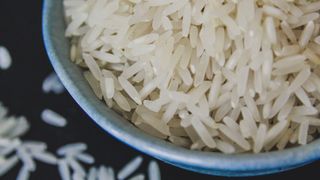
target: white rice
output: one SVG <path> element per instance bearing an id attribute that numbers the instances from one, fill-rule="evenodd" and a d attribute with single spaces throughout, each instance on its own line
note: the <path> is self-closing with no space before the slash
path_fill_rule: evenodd
<path id="1" fill-rule="evenodd" d="M 236 153 L 235 152 L 236 150 L 234 146 L 230 143 L 223 141 L 217 139 L 216 141 L 217 145 L 217 149 L 218 149 L 222 152 L 228 154 Z"/>
<path id="2" fill-rule="evenodd" d="M 146 177 L 142 174 L 137 174 L 139 175 L 136 175 L 130 178 L 129 180 L 144 180 L 145 178 Z"/>
<path id="3" fill-rule="evenodd" d="M 315 42 L 320 45 L 320 36 L 318 36 L 314 39 L 314 43 Z"/>
<path id="4" fill-rule="evenodd" d="M 148 170 L 148 176 L 149 180 L 160 180 L 161 178 L 159 166 L 156 161 L 152 161 L 149 163 Z"/>
<path id="5" fill-rule="evenodd" d="M 53 125 L 51 126 L 61 127 L 65 127 L 67 125 L 67 121 L 64 117 L 57 113 L 52 110 L 48 109 L 46 109 L 42 111 L 41 115 L 41 119 L 48 124 Z"/>
<path id="6" fill-rule="evenodd" d="M 265 30 L 270 42 L 274 44 L 278 43 L 277 42 L 277 34 L 276 29 L 273 18 L 271 17 L 267 17 L 265 20 Z"/>
<path id="7" fill-rule="evenodd" d="M 42 86 L 42 90 L 44 93 L 48 93 L 52 92 L 56 94 L 60 94 L 64 92 L 65 90 L 64 86 L 63 85 L 60 81 L 58 77 L 55 73 L 52 73 L 48 75 L 44 80 Z"/>
<path id="8" fill-rule="evenodd" d="M 15 150 L 16 150 L 17 147 L 21 145 L 21 144 L 20 140 L 16 139 L 12 140 L 13 141 L 7 140 L 9 141 L 5 144 L 0 145 L 4 148 L 1 151 L 0 155 L 2 156 L 6 156 L 10 154 Z"/>
<path id="9" fill-rule="evenodd" d="M 28 140 L 29 141 L 24 141 L 23 144 L 23 146 L 27 149 L 32 153 L 43 152 L 47 149 L 47 144 L 43 142 L 36 141 L 32 141 Z"/>
<path id="10" fill-rule="evenodd" d="M 89 170 L 87 177 L 88 180 L 96 180 L 97 178 L 97 172 L 98 172 L 96 168 L 95 167 L 91 167 Z"/>
<path id="11" fill-rule="evenodd" d="M 24 132 L 28 130 L 26 127 L 28 123 L 24 117 L 6 117 L 8 110 L 0 103 L 0 121 L 2 132 L 0 140 L 0 177 L 4 175 L 16 165 L 18 164 L 19 160 L 22 161 L 22 165 L 16 179 L 19 180 L 25 180 L 29 179 L 31 172 L 36 171 L 36 162 L 39 161 L 46 164 L 57 166 L 60 176 L 62 180 L 82 180 L 86 179 L 91 180 L 115 180 L 115 175 L 114 171 L 111 167 L 107 168 L 104 166 L 100 166 L 99 171 L 95 168 L 91 167 L 87 175 L 86 169 L 79 163 L 82 162 L 88 164 L 93 164 L 95 161 L 94 157 L 84 152 L 87 148 L 87 145 L 83 143 L 76 143 L 65 145 L 57 150 L 57 154 L 64 157 L 58 160 L 55 155 L 47 151 L 47 144 L 43 142 L 29 140 L 21 142 L 19 138 Z M 142 157 L 137 157 L 124 168 L 119 176 L 129 176 L 139 167 L 142 162 Z M 152 170 L 158 177 L 160 179 L 159 167 L 155 166 L 156 162 L 152 162 L 153 165 Z M 139 174 L 132 177 L 131 179 L 138 180 L 144 180 L 145 175 Z M 13 133 L 9 132 L 13 129 Z"/>
<path id="12" fill-rule="evenodd" d="M 108 179 L 113 180 L 115 180 L 115 174 L 113 168 L 109 167 L 110 168 L 107 168 L 108 175 Z"/>
<path id="13" fill-rule="evenodd" d="M 215 148 L 216 147 L 216 143 L 212 137 L 211 136 L 209 132 L 206 128 L 201 122 L 201 121 L 198 120 L 198 117 L 195 116 L 191 119 L 191 123 L 193 127 L 197 133 L 198 135 L 202 140 L 204 144 L 211 148 Z"/>
<path id="14" fill-rule="evenodd" d="M 253 149 L 253 150 L 255 153 L 259 153 L 262 149 L 263 148 L 267 133 L 267 126 L 263 124 L 260 124 L 259 128 L 258 128 L 256 137 L 255 142 Z"/>
<path id="15" fill-rule="evenodd" d="M 313 21 L 309 21 L 305 28 L 301 34 L 300 38 L 299 39 L 299 44 L 301 47 L 305 47 L 309 42 L 311 39 L 312 35 L 314 31 L 315 26 Z"/>
<path id="16" fill-rule="evenodd" d="M 307 143 L 307 139 L 309 126 L 309 122 L 310 121 L 306 120 L 304 121 L 300 124 L 299 131 L 298 139 L 298 143 L 302 145 L 306 145 Z"/>
<path id="17" fill-rule="evenodd" d="M 20 170 L 17 176 L 16 180 L 28 180 L 30 175 L 30 172 L 28 168 L 24 166 L 20 169 Z"/>
<path id="18" fill-rule="evenodd" d="M 16 124 L 14 128 L 12 129 L 11 130 L 7 135 L 9 138 L 15 138 L 23 135 L 29 130 L 30 126 L 27 120 L 24 116 L 20 116 L 22 117 L 18 117 L 14 120 L 16 120 Z"/>
<path id="19" fill-rule="evenodd" d="M 83 153 L 75 155 L 75 158 L 80 161 L 87 164 L 93 164 L 95 161 L 94 157 L 89 154 Z"/>
<path id="20" fill-rule="evenodd" d="M 58 160 L 57 159 L 55 156 L 55 155 L 52 154 L 47 152 L 35 152 L 37 153 L 33 153 L 32 155 L 34 158 L 35 159 L 42 162 L 47 164 L 56 165 Z"/>
<path id="21" fill-rule="evenodd" d="M 118 172 L 117 177 L 120 180 L 126 179 L 129 176 L 138 169 L 141 164 L 143 160 L 144 159 L 140 156 L 139 156 L 135 158 L 128 163 Z"/>
<path id="22" fill-rule="evenodd" d="M 80 175 L 81 176 L 85 176 L 86 174 L 86 172 L 83 166 L 77 161 L 73 158 L 71 157 L 67 157 L 67 159 L 66 159 L 69 166 L 73 171 L 75 173 Z"/>
<path id="23" fill-rule="evenodd" d="M 5 70 L 9 68 L 10 68 L 10 67 L 12 63 L 12 59 L 8 49 L 6 47 L 0 46 L 0 69 Z"/>
<path id="24" fill-rule="evenodd" d="M 283 130 L 288 126 L 288 122 L 286 121 L 282 121 L 280 122 L 279 122 L 270 129 L 267 133 L 267 135 L 265 139 L 266 142 L 265 143 L 267 144 L 271 142 L 276 138 L 282 133 L 283 133 Z"/>
<path id="25" fill-rule="evenodd" d="M 311 107 L 312 105 L 308 96 L 306 93 L 303 88 L 298 88 L 295 92 L 295 94 L 300 101 L 306 106 Z"/>
<path id="26" fill-rule="evenodd" d="M 228 137 L 232 141 L 239 145 L 239 146 L 245 150 L 246 150 L 250 149 L 250 145 L 242 136 L 239 132 L 234 131 L 226 126 L 222 124 L 220 124 L 219 129 L 222 133 Z"/>
<path id="27" fill-rule="evenodd" d="M 280 140 L 277 145 L 277 148 L 280 150 L 284 149 L 285 147 L 289 142 L 290 138 L 292 135 L 294 131 L 292 129 L 288 129 L 287 131 Z"/>
<path id="28" fill-rule="evenodd" d="M 113 180 L 115 179 L 114 170 L 111 168 L 110 167 L 108 168 L 104 166 L 100 166 L 98 173 L 98 179 L 101 180 Z"/>
<path id="29" fill-rule="evenodd" d="M 17 150 L 17 155 L 21 160 L 22 161 L 24 166 L 30 171 L 35 171 L 36 167 L 36 165 L 32 157 L 23 146 L 19 146 Z"/>
<path id="30" fill-rule="evenodd" d="M 75 180 L 85 180 L 85 179 L 84 175 L 80 174 L 76 172 L 75 171 L 72 175 L 72 179 Z"/>
<path id="31" fill-rule="evenodd" d="M 59 160 L 58 163 L 58 170 L 60 174 L 61 179 L 64 180 L 71 180 L 71 177 L 69 168 L 67 164 L 67 161 L 65 160 Z"/>
<path id="32" fill-rule="evenodd" d="M 279 121 L 283 121 L 287 120 L 288 117 L 294 107 L 293 107 L 295 102 L 295 98 L 293 97 L 291 97 L 288 101 L 283 107 L 280 111 L 277 117 Z"/>
<path id="33" fill-rule="evenodd" d="M 61 147 L 57 150 L 57 154 L 61 156 L 71 154 L 73 155 L 81 153 L 81 152 L 86 150 L 87 149 L 87 145 L 84 143 L 80 142 L 78 143 L 74 143 L 65 145 Z"/>
<path id="34" fill-rule="evenodd" d="M 8 172 L 10 170 L 17 164 L 19 160 L 17 156 L 15 155 L 13 156 L 12 156 L 9 158 L 4 160 L 4 163 L 1 163 L 0 170 L 0 176 L 2 176 Z"/>
<path id="35" fill-rule="evenodd" d="M 304 133 L 298 135 L 295 129 L 290 130 L 291 126 L 301 123 L 297 117 L 308 119 L 310 128 L 319 123 L 312 117 L 317 115 L 320 102 L 320 88 L 319 72 L 316 67 L 320 64 L 319 11 L 320 7 L 319 2 L 278 0 L 260 1 L 249 0 L 245 1 L 206 1 L 176 0 L 160 1 L 156 0 L 134 1 L 117 0 L 113 1 L 91 1 L 71 2 L 64 0 L 67 24 L 66 35 L 71 38 L 71 60 L 85 69 L 84 75 L 97 97 L 119 113 L 123 113 L 139 128 L 150 134 L 181 146 L 227 153 L 248 152 L 260 153 L 259 152 L 286 148 L 289 142 L 294 145 L 307 143 L 315 138 L 317 134 Z M 185 133 L 171 131 L 174 128 L 188 129 Z M 300 126 L 305 131 L 307 125 Z"/>

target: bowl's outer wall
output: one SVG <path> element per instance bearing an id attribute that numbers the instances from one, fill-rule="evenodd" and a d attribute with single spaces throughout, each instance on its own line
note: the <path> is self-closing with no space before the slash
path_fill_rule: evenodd
<path id="1" fill-rule="evenodd" d="M 69 60 L 69 42 L 64 35 L 65 25 L 63 13 L 62 0 L 45 0 L 43 10 L 43 33 L 44 41 L 49 58 L 55 70 L 68 91 L 75 100 L 94 121 L 102 128 L 116 138 L 134 148 L 158 159 L 179 167 L 200 173 L 224 176 L 250 176 L 274 173 L 294 168 L 311 162 L 320 158 L 320 141 L 318 140 L 306 146 L 293 148 L 282 151 L 257 154 L 227 155 L 219 153 L 207 152 L 197 152 L 178 147 L 169 143 L 150 136 L 137 129 L 126 120 L 111 110 L 102 102 L 97 99 L 83 77 L 80 69 Z"/>

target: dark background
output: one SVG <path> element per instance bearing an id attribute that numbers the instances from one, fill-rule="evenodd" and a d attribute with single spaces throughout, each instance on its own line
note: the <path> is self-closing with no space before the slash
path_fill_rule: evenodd
<path id="1" fill-rule="evenodd" d="M 21 115 L 25 115 L 31 124 L 31 130 L 23 139 L 46 141 L 49 147 L 49 151 L 54 152 L 59 147 L 67 143 L 78 142 L 86 142 L 89 148 L 88 152 L 96 157 L 96 165 L 104 164 L 114 167 L 117 171 L 128 161 L 140 153 L 117 141 L 93 123 L 80 107 L 75 102 L 67 92 L 59 96 L 51 94 L 47 95 L 43 94 L 41 87 L 43 79 L 53 71 L 45 51 L 42 39 L 41 26 L 41 20 L 42 0 L 0 0 L 0 44 L 8 48 L 12 54 L 13 60 L 13 65 L 8 71 L 0 71 L 0 99 L 10 110 L 10 114 Z M 199 179 L 204 180 L 211 179 L 220 180 L 228 178 L 208 176 L 190 172 L 159 162 L 163 180 L 192 179 L 197 180 Z M 320 161 L 301 168 L 274 175 L 248 178 L 242 179 L 250 179 L 297 178 L 304 177 L 308 179 L 315 177 L 319 178 L 320 172 Z M 60 113 L 68 119 L 68 126 L 65 128 L 58 128 L 47 125 L 40 120 L 40 113 L 45 108 L 50 108 Z M 59 179 L 57 168 L 53 166 L 37 163 L 37 171 L 31 174 L 31 179 L 40 180 L 55 180 Z M 10 180 L 15 179 L 20 167 L 20 164 L 5 176 L 0 178 Z M 151 158 L 143 154 L 145 160 L 143 166 L 138 171 L 146 173 L 148 163 Z"/>

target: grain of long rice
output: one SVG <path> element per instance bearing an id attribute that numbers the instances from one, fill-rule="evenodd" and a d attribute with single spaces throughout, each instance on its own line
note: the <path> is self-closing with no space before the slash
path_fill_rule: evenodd
<path id="1" fill-rule="evenodd" d="M 274 126 L 270 129 L 268 130 L 267 135 L 265 140 L 266 142 L 264 143 L 268 144 L 269 143 L 280 135 L 283 131 L 283 129 L 285 129 L 287 127 L 288 123 L 287 121 L 283 121 L 279 122 Z"/>
<path id="2" fill-rule="evenodd" d="M 69 166 L 73 171 L 73 172 L 82 176 L 85 176 L 86 174 L 86 172 L 83 166 L 77 161 L 72 157 L 67 157 L 67 163 Z"/>
<path id="3" fill-rule="evenodd" d="M 211 148 L 215 148 L 216 147 L 216 143 L 215 142 L 209 133 L 206 129 L 206 128 L 198 119 L 198 117 L 194 117 L 191 119 L 191 123 L 195 130 L 199 136 L 207 146 Z"/>
<path id="4" fill-rule="evenodd" d="M 139 156 L 137 157 L 132 160 L 121 169 L 117 175 L 117 178 L 121 180 L 124 179 L 125 179 L 129 176 L 135 171 L 138 169 L 141 164 L 143 160 L 142 157 Z"/>
<path id="5" fill-rule="evenodd" d="M 0 46 L 0 69 L 4 70 L 8 69 L 11 65 L 12 63 L 12 59 L 8 49 L 6 47 Z"/>
<path id="6" fill-rule="evenodd" d="M 3 161 L 5 161 L 5 162 L 1 164 L 0 171 L 0 176 L 3 176 L 5 174 L 18 163 L 19 160 L 17 156 L 15 155 L 14 155 L 9 158 Z"/>
<path id="7" fill-rule="evenodd" d="M 74 143 L 65 145 L 61 147 L 57 150 L 57 154 L 59 155 L 76 154 L 86 150 L 87 149 L 87 145 L 84 143 L 80 142 L 78 143 Z"/>
<path id="8" fill-rule="evenodd" d="M 32 153 L 42 152 L 46 150 L 47 148 L 47 144 L 43 142 L 37 141 L 33 141 L 27 140 L 29 141 L 25 141 L 24 140 L 23 145 L 26 149 Z"/>
<path id="9" fill-rule="evenodd" d="M 313 31 L 314 31 L 315 26 L 313 21 L 312 21 L 308 22 L 308 23 L 305 28 L 301 34 L 300 38 L 299 39 L 299 44 L 301 47 L 305 47 L 311 39 Z"/>
<path id="10" fill-rule="evenodd" d="M 60 174 L 61 179 L 64 180 L 71 180 L 71 176 L 70 173 L 66 160 L 59 160 L 58 163 L 58 170 Z"/>
<path id="11" fill-rule="evenodd" d="M 109 167 L 104 166 L 100 166 L 99 170 L 98 168 L 97 179 L 102 180 L 114 180 L 115 178 L 113 169 Z"/>
<path id="12" fill-rule="evenodd" d="M 145 175 L 141 174 L 137 174 L 139 175 L 136 175 L 130 178 L 129 180 L 144 180 L 145 179 Z"/>
<path id="13" fill-rule="evenodd" d="M 30 129 L 30 125 L 27 120 L 24 116 L 23 116 L 16 118 L 16 126 L 12 129 L 11 130 L 7 135 L 9 138 L 15 138 L 23 135 Z"/>
<path id="14" fill-rule="evenodd" d="M 89 154 L 83 153 L 75 155 L 75 158 L 80 161 L 87 164 L 93 164 L 95 161 L 94 157 Z"/>
<path id="15" fill-rule="evenodd" d="M 23 166 L 20 170 L 17 176 L 16 180 L 28 180 L 30 175 L 30 172 L 28 168 Z"/>
<path id="16" fill-rule="evenodd" d="M 55 73 L 52 73 L 48 75 L 43 82 L 42 87 L 43 92 L 46 93 L 52 92 L 56 94 L 60 94 L 64 92 L 65 89 L 62 83 L 61 83 L 59 79 Z"/>
<path id="17" fill-rule="evenodd" d="M 246 149 L 244 150 L 250 149 L 250 145 L 242 136 L 242 135 L 235 131 L 231 131 L 233 130 L 229 128 L 222 124 L 220 124 L 219 129 L 219 130 L 228 137 L 234 142 L 244 149 Z"/>
<path id="18" fill-rule="evenodd" d="M 55 112 L 54 111 L 49 109 L 45 109 L 41 114 L 41 119 L 48 124 L 52 125 L 53 126 L 59 127 L 63 127 L 67 125 L 67 120 L 59 114 Z"/>
<path id="19" fill-rule="evenodd" d="M 218 149 L 222 152 L 228 154 L 236 153 L 235 152 L 235 148 L 229 143 L 224 141 L 218 140 L 216 140 L 217 145 L 217 149 Z"/>
<path id="20" fill-rule="evenodd" d="M 97 169 L 95 167 L 91 167 L 89 170 L 87 177 L 88 180 L 96 180 L 97 176 Z"/>
<path id="21" fill-rule="evenodd" d="M 286 133 L 284 135 L 280 140 L 277 145 L 276 145 L 279 150 L 281 150 L 285 148 L 285 147 L 289 142 L 290 138 L 292 135 L 294 131 L 292 129 L 288 129 Z"/>
<path id="22" fill-rule="evenodd" d="M 288 101 L 279 112 L 278 116 L 277 117 L 278 120 L 281 121 L 287 120 L 288 117 L 294 107 L 295 99 L 294 97 L 290 97 Z"/>
<path id="23" fill-rule="evenodd" d="M 52 154 L 47 152 L 35 152 L 37 153 L 33 153 L 32 156 L 35 157 L 33 158 L 37 160 L 45 163 L 48 164 L 56 165 L 58 161 L 56 157 L 54 157 L 56 156 Z"/>
<path id="24" fill-rule="evenodd" d="M 91 72 L 86 71 L 86 72 L 83 73 L 83 74 L 85 78 L 88 82 L 90 86 L 95 94 L 99 99 L 102 99 L 103 94 L 102 93 L 101 88 L 99 88 L 99 83 L 94 77 Z"/>
<path id="25" fill-rule="evenodd" d="M 300 125 L 299 129 L 298 142 L 299 144 L 304 145 L 307 143 L 308 130 L 309 126 L 309 122 L 310 121 L 307 120 L 303 121 Z"/>
<path id="26" fill-rule="evenodd" d="M 254 146 L 253 148 L 255 153 L 259 153 L 263 147 L 264 145 L 267 133 L 267 126 L 264 124 L 260 124 L 259 128 L 258 128 L 256 137 Z"/>
<path id="27" fill-rule="evenodd" d="M 72 174 L 72 179 L 75 180 L 84 180 L 84 176 L 80 174 L 75 172 L 75 173 Z"/>
<path id="28" fill-rule="evenodd" d="M 17 155 L 21 160 L 22 161 L 24 166 L 30 171 L 35 171 L 36 167 L 36 165 L 32 157 L 23 146 L 19 146 L 17 150 Z"/>

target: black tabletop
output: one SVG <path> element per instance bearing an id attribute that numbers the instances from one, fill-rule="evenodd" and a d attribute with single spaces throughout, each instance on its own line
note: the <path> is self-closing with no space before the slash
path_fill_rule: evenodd
<path id="1" fill-rule="evenodd" d="M 0 0 L 0 44 L 8 48 L 12 54 L 13 60 L 12 67 L 8 70 L 4 71 L 0 71 L 0 101 L 9 108 L 11 114 L 21 115 L 25 115 L 31 123 L 31 130 L 21 139 L 45 141 L 49 147 L 49 151 L 54 152 L 59 147 L 67 143 L 78 142 L 84 142 L 88 144 L 88 152 L 96 158 L 96 165 L 109 165 L 118 170 L 128 161 L 141 153 L 114 139 L 95 124 L 90 119 L 80 107 L 76 103 L 66 91 L 63 95 L 46 94 L 42 93 L 41 86 L 44 78 L 53 71 L 46 54 L 42 39 L 41 26 L 42 0 Z M 162 174 L 163 180 L 191 179 L 200 180 L 213 179 L 217 180 L 226 178 L 203 175 L 183 170 L 159 161 Z M 300 168 L 279 174 L 257 177 L 252 177 L 252 179 L 291 178 L 299 177 L 314 178 L 320 175 L 320 161 Z M 64 128 L 58 128 L 47 125 L 40 120 L 40 112 L 46 108 L 50 108 L 60 113 L 68 119 L 68 125 Z M 57 168 L 53 166 L 37 163 L 37 170 L 31 175 L 31 179 L 39 179 L 54 180 L 59 179 Z M 0 179 L 15 179 L 21 165 L 18 165 L 5 176 Z M 152 158 L 146 155 L 142 154 L 145 160 L 143 165 L 138 171 L 146 173 L 146 165 Z"/>

